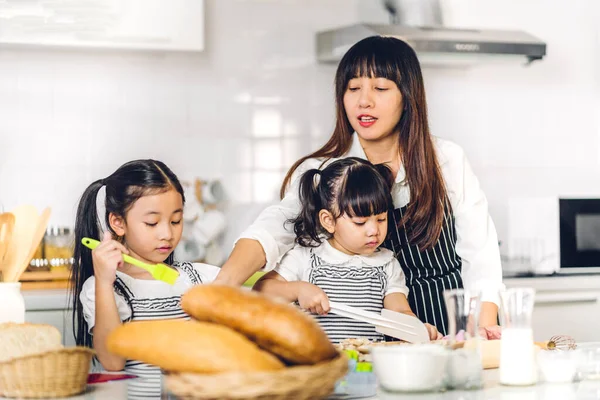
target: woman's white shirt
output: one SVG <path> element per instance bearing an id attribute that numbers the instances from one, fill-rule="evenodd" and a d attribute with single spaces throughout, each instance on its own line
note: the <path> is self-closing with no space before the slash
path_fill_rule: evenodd
<path id="1" fill-rule="evenodd" d="M 503 289 L 501 264 L 496 229 L 488 211 L 488 202 L 470 165 L 461 147 L 450 141 L 434 137 L 433 140 L 455 221 L 457 236 L 456 251 L 462 260 L 462 275 L 464 288 L 481 292 L 481 300 L 499 304 L 498 291 Z M 274 268 L 283 255 L 293 247 L 295 237 L 291 224 L 285 224 L 286 220 L 296 217 L 300 210 L 300 205 L 298 192 L 299 178 L 305 171 L 314 168 L 322 168 L 323 160 L 309 158 L 295 172 L 285 196 L 280 203 L 268 207 L 259 215 L 255 221 L 240 237 L 257 240 L 264 249 L 267 261 L 265 269 L 270 270 Z M 401 165 L 392 190 L 395 209 L 406 206 L 410 199 L 410 190 L 405 180 L 405 170 Z M 351 147 L 344 157 L 353 157 L 368 159 L 355 133 Z"/>

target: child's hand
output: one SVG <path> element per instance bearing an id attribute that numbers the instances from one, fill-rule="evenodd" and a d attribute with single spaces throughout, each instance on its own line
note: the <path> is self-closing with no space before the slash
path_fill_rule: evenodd
<path id="1" fill-rule="evenodd" d="M 497 326 L 492 326 L 481 328 L 479 328 L 479 332 L 480 336 L 484 339 L 490 340 L 494 340 L 501 339 L 501 327 L 496 325 Z"/>
<path id="2" fill-rule="evenodd" d="M 105 232 L 102 240 L 98 247 L 92 251 L 92 255 L 95 279 L 99 282 L 112 285 L 116 278 L 116 273 L 117 269 L 123 266 L 124 262 L 122 256 L 123 253 L 128 254 L 128 250 L 120 243 L 112 239 L 110 232 Z"/>
<path id="3" fill-rule="evenodd" d="M 424 323 L 425 327 L 426 327 L 429 334 L 430 340 L 439 340 L 443 338 L 443 335 L 438 331 L 436 327 L 428 323 Z"/>
<path id="4" fill-rule="evenodd" d="M 301 284 L 298 290 L 298 302 L 301 308 L 308 310 L 312 313 L 320 315 L 327 314 L 330 310 L 329 299 L 325 292 L 317 286 L 306 282 L 299 282 Z"/>

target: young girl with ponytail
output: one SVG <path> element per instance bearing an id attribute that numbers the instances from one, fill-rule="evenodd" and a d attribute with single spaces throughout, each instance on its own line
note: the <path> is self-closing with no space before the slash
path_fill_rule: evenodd
<path id="1" fill-rule="evenodd" d="M 408 291 L 404 273 L 392 251 L 379 247 L 387 237 L 388 215 L 393 206 L 390 190 L 394 180 L 389 168 L 381 164 L 375 166 L 363 159 L 351 157 L 335 161 L 323 169 L 310 169 L 301 176 L 299 184 L 301 211 L 298 216 L 289 221 L 293 224 L 297 245 L 285 255 L 276 267 L 257 282 L 254 289 L 291 302 L 298 302 L 300 307 L 312 313 L 335 344 L 346 338 L 364 337 L 377 341 L 384 339 L 383 335 L 376 332 L 373 326 L 336 315 L 329 314 L 329 300 L 378 313 L 384 308 L 414 316 L 407 299 Z M 438 339 L 442 336 L 433 325 L 426 324 L 431 339 Z"/>
<path id="2" fill-rule="evenodd" d="M 95 181 L 84 191 L 78 207 L 75 226 L 74 263 L 72 273 L 72 296 L 74 333 L 78 345 L 93 347 L 103 368 L 110 371 L 125 370 L 130 373 L 150 379 L 160 380 L 160 369 L 131 360 L 125 360 L 108 352 L 106 348 L 106 337 L 118 326 L 128 321 L 189 318 L 181 308 L 180 297 L 188 289 L 194 285 L 212 281 L 218 272 L 218 268 L 211 269 L 208 265 L 185 263 L 174 263 L 173 252 L 182 237 L 184 196 L 183 189 L 176 175 L 163 162 L 152 160 L 136 160 L 124 164 L 108 177 Z M 155 280 L 147 271 L 124 262 L 123 253 L 149 264 L 164 263 L 177 271 L 180 275 L 174 285 Z M 105 187 L 105 215 L 104 220 L 107 231 L 102 234 L 96 205 L 98 192 Z M 82 245 L 81 240 L 85 237 L 102 240 L 100 245 L 92 251 Z"/>

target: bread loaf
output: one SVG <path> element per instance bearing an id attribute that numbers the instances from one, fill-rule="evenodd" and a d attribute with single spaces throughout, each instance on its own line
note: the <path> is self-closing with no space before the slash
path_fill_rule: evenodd
<path id="1" fill-rule="evenodd" d="M 62 341 L 61 334 L 58 329 L 53 326 L 45 324 L 34 324 L 26 323 L 22 324 L 12 323 L 2 323 L 0 326 L 0 362 L 15 358 L 62 348 Z"/>
<path id="2" fill-rule="evenodd" d="M 167 371 L 178 372 L 216 373 L 235 371 L 241 372 L 278 370 L 284 368 L 283 363 L 276 357 L 260 349 L 256 344 L 229 328 L 205 322 L 178 320 L 159 320 L 127 323 L 112 331 L 107 340 L 107 347 L 110 352 L 128 359 L 132 359 L 158 366 Z"/>
<path id="3" fill-rule="evenodd" d="M 188 290 L 182 297 L 182 307 L 188 314 L 201 321 L 209 321 L 224 325 L 233 329 L 252 339 L 262 348 L 277 355 L 291 364 L 312 364 L 335 358 L 338 353 L 324 331 L 320 327 L 314 319 L 291 305 L 273 301 L 258 293 L 232 287 L 215 285 L 200 285 Z"/>

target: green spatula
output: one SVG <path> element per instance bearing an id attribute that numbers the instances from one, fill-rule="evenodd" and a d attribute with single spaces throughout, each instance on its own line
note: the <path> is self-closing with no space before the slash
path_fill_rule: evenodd
<path id="1" fill-rule="evenodd" d="M 176 281 L 179 275 L 177 271 L 163 264 L 150 265 L 136 259 L 125 254 L 123 254 L 123 260 L 128 263 L 139 267 L 146 270 L 157 280 L 163 281 L 169 284 L 173 285 Z M 85 246 L 93 250 L 101 243 L 99 241 L 89 238 L 83 238 L 81 243 Z"/>

